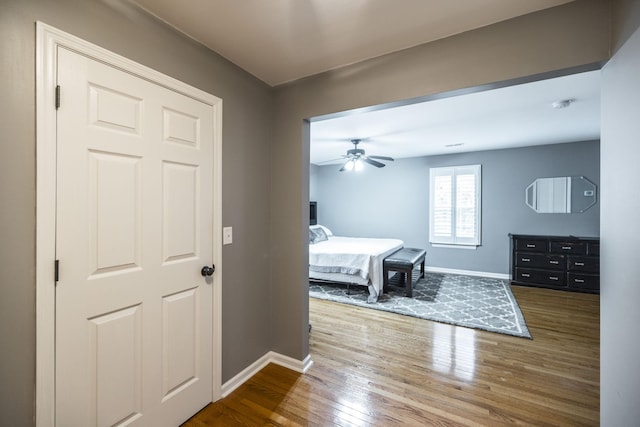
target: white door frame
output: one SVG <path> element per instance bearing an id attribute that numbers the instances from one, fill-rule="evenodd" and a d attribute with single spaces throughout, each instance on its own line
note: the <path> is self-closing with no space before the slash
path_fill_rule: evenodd
<path id="1" fill-rule="evenodd" d="M 56 119 L 55 99 L 57 54 L 58 47 L 62 46 L 212 106 L 214 127 L 213 192 L 213 262 L 216 267 L 213 284 L 213 401 L 221 398 L 221 365 L 222 323 L 221 309 L 222 265 L 221 261 L 222 239 L 221 204 L 222 100 L 210 94 L 43 23 L 36 22 L 36 159 L 37 163 L 36 234 L 36 427 L 55 426 L 55 282 L 54 278 L 56 215 Z"/>

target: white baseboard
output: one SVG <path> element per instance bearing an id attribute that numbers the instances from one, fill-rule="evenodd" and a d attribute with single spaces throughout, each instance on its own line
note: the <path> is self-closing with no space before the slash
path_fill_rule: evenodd
<path id="1" fill-rule="evenodd" d="M 309 354 L 304 360 L 300 361 L 274 352 L 270 352 L 270 362 L 274 363 L 281 366 L 303 374 L 312 366 L 313 362 Z"/>
<path id="2" fill-rule="evenodd" d="M 303 374 L 312 366 L 313 362 L 310 355 L 301 361 L 270 351 L 228 381 L 223 384 L 221 390 L 221 396 L 224 398 L 248 380 L 258 372 L 270 363 L 273 363 Z"/>
<path id="3" fill-rule="evenodd" d="M 434 267 L 425 266 L 425 271 L 428 272 L 450 274 L 455 274 L 471 276 L 493 278 L 497 279 L 510 280 L 511 278 L 510 274 L 485 272 L 467 270 L 451 269 L 446 268 Z"/>

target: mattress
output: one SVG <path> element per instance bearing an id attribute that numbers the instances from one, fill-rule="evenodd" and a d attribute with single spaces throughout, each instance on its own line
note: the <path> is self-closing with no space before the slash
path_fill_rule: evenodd
<path id="1" fill-rule="evenodd" d="M 383 279 L 382 274 L 382 260 L 404 246 L 403 241 L 398 239 L 359 238 L 355 237 L 331 236 L 327 240 L 309 245 L 309 278 L 316 279 L 365 285 L 369 287 L 369 301 L 377 301 L 378 296 L 382 294 Z"/>

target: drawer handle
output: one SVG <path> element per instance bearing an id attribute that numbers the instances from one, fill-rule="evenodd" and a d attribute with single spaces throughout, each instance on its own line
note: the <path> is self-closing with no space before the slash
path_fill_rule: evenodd
<path id="1" fill-rule="evenodd" d="M 530 276 L 530 274 L 526 273 L 522 273 L 521 276 L 524 277 L 529 278 Z"/>
<path id="2" fill-rule="evenodd" d="M 573 247 L 567 246 L 562 246 L 562 250 L 571 250 L 572 248 Z"/>
<path id="3" fill-rule="evenodd" d="M 530 262 L 530 259 L 528 258 L 522 258 L 521 260 L 524 262 Z"/>
<path id="4" fill-rule="evenodd" d="M 559 279 L 558 277 L 554 276 L 550 276 L 549 279 L 551 280 L 558 281 Z"/>
<path id="5" fill-rule="evenodd" d="M 582 279 L 576 279 L 578 278 L 574 279 L 575 283 L 583 283 L 586 282 Z"/>
<path id="6" fill-rule="evenodd" d="M 527 244 L 526 247 L 529 248 L 534 248 L 537 246 L 534 244 Z"/>
<path id="7" fill-rule="evenodd" d="M 555 265 L 559 264 L 559 261 L 551 260 L 548 262 L 551 264 L 557 264 Z"/>
<path id="8" fill-rule="evenodd" d="M 574 264 L 577 266 L 584 266 L 584 263 L 582 262 L 575 262 Z"/>

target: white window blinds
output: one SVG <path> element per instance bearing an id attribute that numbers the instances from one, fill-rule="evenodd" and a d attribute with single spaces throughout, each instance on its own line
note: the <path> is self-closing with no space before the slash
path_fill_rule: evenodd
<path id="1" fill-rule="evenodd" d="M 481 165 L 470 165 L 465 166 L 438 168 L 430 168 L 430 242 L 438 244 L 469 245 L 480 245 L 480 217 Z"/>

